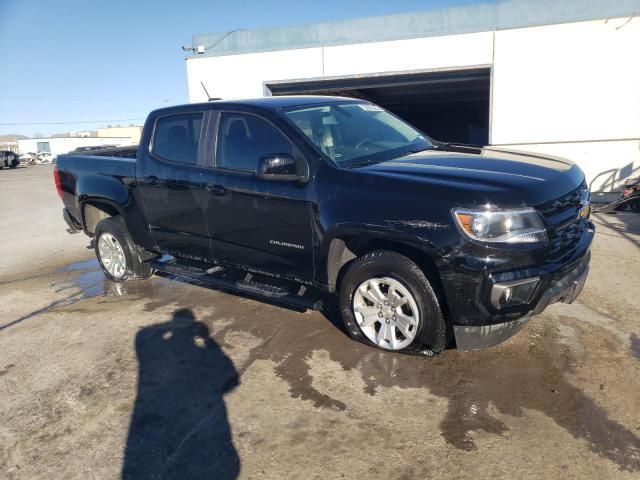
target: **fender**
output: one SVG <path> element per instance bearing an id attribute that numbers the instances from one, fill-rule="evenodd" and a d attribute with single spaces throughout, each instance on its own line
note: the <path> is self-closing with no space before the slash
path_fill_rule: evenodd
<path id="1" fill-rule="evenodd" d="M 83 175 L 78 178 L 76 185 L 76 202 L 81 222 L 86 232 L 86 221 L 84 207 L 87 203 L 95 202 L 106 205 L 118 212 L 123 218 L 128 227 L 130 226 L 124 213 L 126 207 L 131 203 L 130 194 L 120 178 L 98 174 L 92 174 L 90 175 Z"/>
<path id="2" fill-rule="evenodd" d="M 147 223 L 141 203 L 137 197 L 134 179 L 97 174 L 92 175 L 84 175 L 79 178 L 76 187 L 76 203 L 83 229 L 87 235 L 92 236 L 93 232 L 88 231 L 85 205 L 96 204 L 106 207 L 105 209 L 111 215 L 120 215 L 123 219 L 129 232 L 136 243 L 147 250 L 156 251 L 157 247 L 146 227 Z"/>
<path id="3" fill-rule="evenodd" d="M 411 249 L 427 256 L 432 261 L 442 255 L 441 249 L 437 247 L 426 237 L 422 235 L 418 236 L 410 228 L 397 225 L 353 224 L 344 223 L 337 225 L 326 232 L 319 247 L 318 254 L 319 263 L 317 271 L 319 284 L 330 292 L 335 292 L 340 271 L 344 265 L 377 245 L 383 246 L 395 250 L 401 250 Z"/>

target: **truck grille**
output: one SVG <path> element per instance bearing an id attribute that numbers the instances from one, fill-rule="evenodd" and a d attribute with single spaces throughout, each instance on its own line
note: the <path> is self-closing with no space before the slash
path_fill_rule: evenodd
<path id="1" fill-rule="evenodd" d="M 578 188 L 554 200 L 536 207 L 545 218 L 549 227 L 549 248 L 546 258 L 547 262 L 562 262 L 573 253 L 578 246 L 582 237 L 585 233 L 589 223 L 587 218 L 580 218 L 580 212 L 588 192 L 587 185 L 583 182 Z"/>

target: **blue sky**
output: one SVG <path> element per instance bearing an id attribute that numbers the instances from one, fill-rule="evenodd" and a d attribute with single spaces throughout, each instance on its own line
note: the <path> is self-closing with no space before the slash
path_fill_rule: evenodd
<path id="1" fill-rule="evenodd" d="M 222 1 L 128 0 L 89 1 L 85 0 L 0 0 L 0 134 L 17 133 L 30 136 L 36 133 L 50 134 L 72 130 L 90 129 L 109 124 L 141 123 L 148 112 L 157 107 L 187 102 L 187 84 L 184 57 L 180 45 L 190 45 L 192 34 L 228 31 L 232 29 L 290 25 L 430 9 L 476 3 L 480 0 L 406 0 L 402 1 L 300 0 L 269 1 L 249 0 Z M 60 125 L 46 125 L 52 122 L 66 122 Z"/>

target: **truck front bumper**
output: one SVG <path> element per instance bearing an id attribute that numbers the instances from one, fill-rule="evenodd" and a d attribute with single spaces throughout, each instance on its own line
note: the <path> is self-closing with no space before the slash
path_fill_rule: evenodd
<path id="1" fill-rule="evenodd" d="M 520 318 L 506 322 L 480 326 L 469 326 L 457 325 L 453 327 L 457 348 L 462 351 L 477 350 L 494 346 L 503 342 L 518 332 L 532 316 L 541 313 L 548 305 L 558 302 L 571 303 L 578 297 L 582 290 L 589 272 L 590 253 L 588 250 L 585 255 L 568 271 L 556 275 L 549 279 L 546 288 L 530 311 Z M 495 287 L 500 285 L 496 283 Z"/>

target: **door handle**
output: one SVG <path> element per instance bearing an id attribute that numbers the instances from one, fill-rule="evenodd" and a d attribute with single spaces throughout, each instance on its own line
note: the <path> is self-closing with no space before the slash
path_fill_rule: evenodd
<path id="1" fill-rule="evenodd" d="M 159 185 L 159 181 L 158 177 L 154 176 L 150 176 L 146 178 L 146 183 L 152 186 L 156 186 Z"/>
<path id="2" fill-rule="evenodd" d="M 229 191 L 224 187 L 225 186 L 208 184 L 206 187 L 206 190 L 211 193 L 215 195 L 226 195 Z"/>

